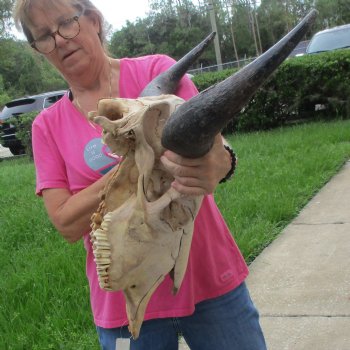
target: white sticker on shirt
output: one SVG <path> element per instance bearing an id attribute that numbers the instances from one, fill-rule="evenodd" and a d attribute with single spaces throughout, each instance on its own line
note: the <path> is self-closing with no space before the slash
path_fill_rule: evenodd
<path id="1" fill-rule="evenodd" d="M 101 138 L 95 138 L 91 140 L 85 145 L 84 152 L 84 158 L 85 162 L 89 168 L 93 170 L 98 172 L 103 175 L 109 171 L 113 167 L 122 159 L 110 153 L 110 149 L 105 145 L 103 143 Z"/>

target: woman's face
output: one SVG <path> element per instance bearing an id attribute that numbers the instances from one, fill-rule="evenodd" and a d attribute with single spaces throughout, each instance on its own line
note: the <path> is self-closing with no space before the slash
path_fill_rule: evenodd
<path id="1" fill-rule="evenodd" d="M 45 54 L 47 58 L 62 74 L 68 80 L 87 72 L 91 67 L 98 67 L 98 63 L 103 61 L 104 57 L 104 52 L 98 36 L 100 26 L 99 21 L 97 16 L 88 17 L 82 14 L 78 20 L 80 28 L 79 34 L 72 39 L 66 39 L 57 34 L 55 35 L 56 47 L 51 53 Z M 30 18 L 32 23 L 28 26 L 35 40 L 51 33 L 56 32 L 61 24 L 79 14 L 79 12 L 76 8 L 68 6 L 58 6 L 46 8 L 34 6 L 31 12 Z"/>

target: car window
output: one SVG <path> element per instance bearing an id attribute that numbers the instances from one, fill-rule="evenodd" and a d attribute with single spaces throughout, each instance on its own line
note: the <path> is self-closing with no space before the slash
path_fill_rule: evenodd
<path id="1" fill-rule="evenodd" d="M 318 52 L 327 51 L 343 48 L 350 47 L 350 27 L 346 28 L 322 33 L 315 35 L 311 41 L 309 46 L 307 50 L 308 53 L 314 53 Z"/>
<path id="2" fill-rule="evenodd" d="M 6 105 L 7 108 L 10 108 L 18 106 L 29 105 L 35 103 L 35 99 L 29 98 L 25 98 L 27 99 L 16 100 L 9 102 Z"/>
<path id="3" fill-rule="evenodd" d="M 24 97 L 7 103 L 3 109 L 0 114 L 0 120 L 6 120 L 12 116 L 16 116 L 21 114 L 30 112 L 35 111 L 40 112 L 41 110 L 50 106 L 56 102 L 64 96 L 65 91 L 61 91 L 53 92 L 46 94 L 37 95 L 28 97 Z"/>
<path id="4" fill-rule="evenodd" d="M 44 102 L 44 108 L 47 108 L 59 100 L 63 95 L 63 94 L 61 95 L 57 95 L 51 96 L 46 98 Z"/>

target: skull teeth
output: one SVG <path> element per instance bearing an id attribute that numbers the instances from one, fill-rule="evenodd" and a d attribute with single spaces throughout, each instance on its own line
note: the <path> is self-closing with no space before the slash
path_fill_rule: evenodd
<path id="1" fill-rule="evenodd" d="M 106 273 L 108 276 L 108 269 L 109 265 L 103 265 L 101 266 L 97 266 L 98 275 L 105 276 Z"/>
<path id="2" fill-rule="evenodd" d="M 109 242 L 101 241 L 95 241 L 93 244 L 93 248 L 94 252 L 96 250 L 105 250 L 109 248 L 110 248 Z"/>
<path id="3" fill-rule="evenodd" d="M 110 264 L 111 261 L 110 258 L 95 258 L 94 261 L 99 264 L 106 265 Z"/>
<path id="4" fill-rule="evenodd" d="M 103 230 L 107 230 L 108 228 L 108 222 L 104 221 L 101 223 L 101 227 Z"/>
<path id="5" fill-rule="evenodd" d="M 111 246 L 109 242 L 107 234 L 108 230 L 109 223 L 111 220 L 111 216 L 108 214 L 106 214 L 99 228 L 91 232 L 90 236 L 94 255 L 95 259 L 94 260 L 96 264 L 99 283 L 100 287 L 106 290 L 111 290 L 109 283 L 109 275 L 108 271 L 111 263 Z"/>
<path id="6" fill-rule="evenodd" d="M 101 229 L 101 228 L 94 231 L 93 236 L 93 237 L 97 239 L 98 238 L 102 240 L 108 240 L 107 235 L 105 232 L 106 227 L 105 229 Z M 104 224 L 105 223 L 101 224 L 104 225 Z"/>
<path id="7" fill-rule="evenodd" d="M 108 291 L 112 291 L 112 290 L 107 283 L 100 283 L 100 287 L 105 290 Z"/>
<path id="8" fill-rule="evenodd" d="M 111 256 L 111 252 L 107 250 L 99 250 L 97 251 L 96 251 L 94 255 L 96 259 L 99 258 L 107 258 Z"/>
<path id="9" fill-rule="evenodd" d="M 108 273 L 106 272 L 101 271 L 99 275 L 99 279 L 102 280 L 107 280 L 108 278 Z"/>

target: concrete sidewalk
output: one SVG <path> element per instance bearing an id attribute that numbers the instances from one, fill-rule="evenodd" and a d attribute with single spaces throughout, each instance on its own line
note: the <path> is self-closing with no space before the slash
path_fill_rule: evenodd
<path id="1" fill-rule="evenodd" d="M 250 275 L 247 281 L 252 297 L 260 312 L 262 325 L 269 350 L 350 350 L 350 161 L 341 170 L 309 203 L 298 216 L 270 246 L 266 248 L 250 266 Z"/>

